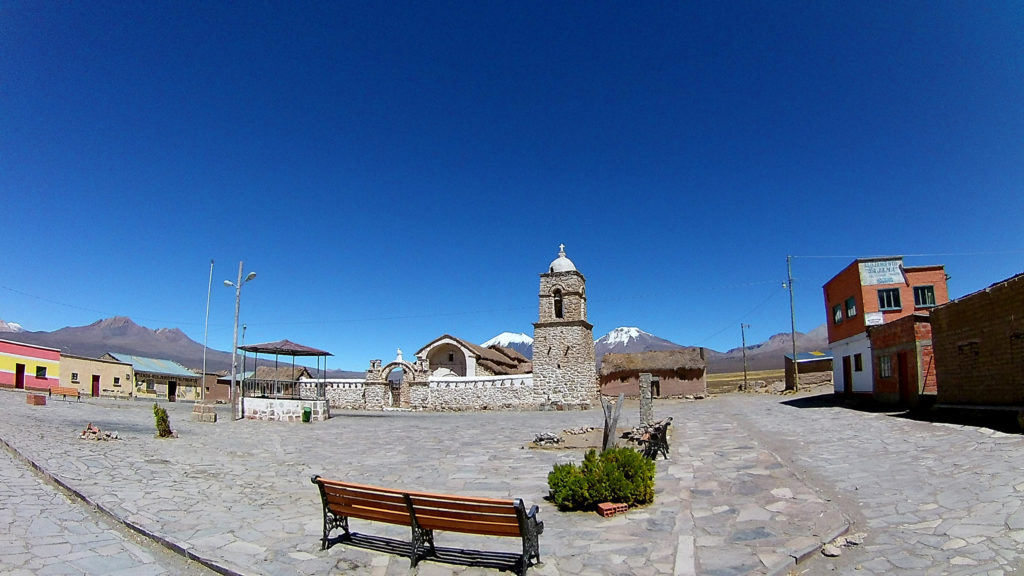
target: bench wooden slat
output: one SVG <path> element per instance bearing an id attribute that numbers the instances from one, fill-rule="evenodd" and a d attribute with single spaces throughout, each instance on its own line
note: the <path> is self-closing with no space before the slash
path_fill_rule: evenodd
<path id="1" fill-rule="evenodd" d="M 408 511 L 397 512 L 376 508 L 354 507 L 342 506 L 332 507 L 329 509 L 336 515 L 400 525 L 409 526 L 411 521 Z"/>
<path id="2" fill-rule="evenodd" d="M 500 524 L 457 519 L 453 518 L 432 516 L 417 513 L 417 521 L 422 528 L 430 530 L 436 530 L 496 536 L 507 536 L 511 537 L 520 536 L 519 524 Z"/>

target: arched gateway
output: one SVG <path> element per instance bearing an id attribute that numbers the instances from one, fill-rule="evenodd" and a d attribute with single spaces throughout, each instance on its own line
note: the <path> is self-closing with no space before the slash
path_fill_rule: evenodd
<path id="1" fill-rule="evenodd" d="M 415 398 L 423 394 L 417 392 L 428 385 L 429 375 L 429 363 L 425 360 L 418 359 L 414 362 L 405 361 L 402 357 L 401 350 L 399 350 L 396 359 L 383 366 L 381 360 L 373 360 L 370 367 L 367 371 L 364 386 L 366 407 L 370 409 L 401 408 L 412 408 Z M 389 381 L 390 374 L 396 370 L 402 370 L 402 377 L 396 382 Z"/>

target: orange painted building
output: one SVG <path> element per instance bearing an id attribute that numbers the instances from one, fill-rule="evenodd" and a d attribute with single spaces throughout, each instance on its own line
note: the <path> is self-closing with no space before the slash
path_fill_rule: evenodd
<path id="1" fill-rule="evenodd" d="M 916 313 L 925 313 L 932 308 L 949 301 L 946 272 L 943 265 L 906 267 L 901 256 L 856 259 L 823 286 L 827 317 L 828 337 L 834 360 L 834 392 L 849 395 L 874 395 L 876 387 L 874 366 L 879 363 L 872 355 L 872 348 L 868 333 L 869 327 L 882 325 Z"/>

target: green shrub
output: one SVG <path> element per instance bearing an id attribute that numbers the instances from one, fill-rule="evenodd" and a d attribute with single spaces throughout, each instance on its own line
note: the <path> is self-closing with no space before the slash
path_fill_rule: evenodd
<path id="1" fill-rule="evenodd" d="M 548 477 L 550 498 L 560 510 L 594 510 L 598 504 L 604 502 L 624 503 L 633 506 L 647 504 L 653 501 L 655 464 L 632 449 L 623 447 L 606 450 L 599 455 L 594 449 L 587 452 L 581 464 L 556 464 Z"/>
<path id="2" fill-rule="evenodd" d="M 173 433 L 170 427 L 169 420 L 166 409 L 159 406 L 158 404 L 154 403 L 153 410 L 156 422 L 157 434 L 159 437 L 164 438 L 171 437 Z"/>

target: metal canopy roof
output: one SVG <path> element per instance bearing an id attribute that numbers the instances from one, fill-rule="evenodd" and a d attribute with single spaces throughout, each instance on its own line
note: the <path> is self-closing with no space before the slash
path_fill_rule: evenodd
<path id="1" fill-rule="evenodd" d="M 329 352 L 298 344 L 286 339 L 280 341 L 242 346 L 239 349 L 249 352 L 262 353 L 291 356 L 333 356 Z"/>

